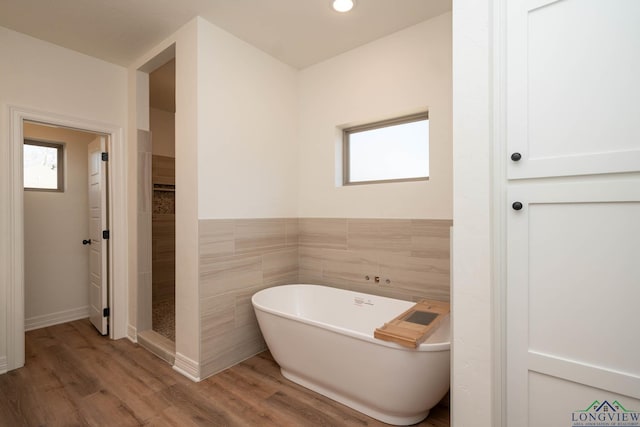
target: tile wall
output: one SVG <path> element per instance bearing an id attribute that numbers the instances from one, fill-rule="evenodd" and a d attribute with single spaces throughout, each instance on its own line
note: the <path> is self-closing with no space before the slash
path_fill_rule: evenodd
<path id="1" fill-rule="evenodd" d="M 255 292 L 266 287 L 291 283 L 317 283 L 374 294 L 409 300 L 428 298 L 449 301 L 449 229 L 453 222 L 449 220 L 434 220 L 290 218 L 286 219 L 257 219 L 201 220 L 199 224 L 199 251 L 201 342 L 201 379 L 211 375 L 259 352 L 266 348 L 258 328 L 250 299 Z"/>
<path id="2" fill-rule="evenodd" d="M 200 220 L 199 225 L 199 261 L 201 340 L 200 377 L 204 378 L 251 356 L 266 348 L 258 327 L 250 299 L 255 292 L 266 287 L 298 282 L 298 219 L 234 219 L 228 220 Z"/>
<path id="3" fill-rule="evenodd" d="M 152 155 L 152 182 L 153 186 L 152 205 L 152 294 L 153 310 L 156 311 L 156 303 L 166 301 L 174 301 L 175 297 L 175 159 L 170 157 Z"/>
<path id="4" fill-rule="evenodd" d="M 379 219 L 328 219 L 300 218 L 299 223 L 299 281 L 307 283 L 319 283 L 374 294 L 409 300 L 427 298 L 449 301 L 450 252 L 449 233 L 452 221 L 448 220 Z M 375 277 L 380 277 L 377 284 Z"/>

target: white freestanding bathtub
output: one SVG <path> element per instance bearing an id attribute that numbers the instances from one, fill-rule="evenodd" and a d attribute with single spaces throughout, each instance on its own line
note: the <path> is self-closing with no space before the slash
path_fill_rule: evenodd
<path id="1" fill-rule="evenodd" d="M 416 349 L 409 349 L 394 343 L 373 338 L 374 330 L 414 305 L 410 302 L 348 291 L 324 286 L 295 284 L 279 286 L 262 290 L 253 295 L 252 301 L 262 333 L 275 360 L 280 365 L 283 376 L 301 385 L 386 423 L 401 425 L 415 424 L 427 416 L 430 409 L 440 401 L 449 389 L 450 371 L 450 329 L 448 316 L 431 336 Z"/>

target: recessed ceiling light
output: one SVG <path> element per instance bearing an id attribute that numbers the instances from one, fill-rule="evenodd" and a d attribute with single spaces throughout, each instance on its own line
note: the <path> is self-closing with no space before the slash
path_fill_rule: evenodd
<path id="1" fill-rule="evenodd" d="M 334 0 L 333 3 L 333 9 L 339 12 L 347 12 L 351 10 L 354 6 L 355 4 L 355 0 Z"/>

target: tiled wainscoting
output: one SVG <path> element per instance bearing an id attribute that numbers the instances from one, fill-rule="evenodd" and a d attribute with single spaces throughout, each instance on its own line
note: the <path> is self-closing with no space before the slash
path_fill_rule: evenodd
<path id="1" fill-rule="evenodd" d="M 300 218 L 299 223 L 299 281 L 303 283 L 319 283 L 379 295 L 408 300 L 427 298 L 449 301 L 450 254 L 449 231 L 453 221 L 447 220 L 358 219 L 328 219 Z M 377 275 L 379 283 L 374 282 Z"/>
<path id="2" fill-rule="evenodd" d="M 204 378 L 262 351 L 266 348 L 258 327 L 250 299 L 255 292 L 266 287 L 298 282 L 298 219 L 238 219 L 234 220 L 200 220 L 199 225 L 199 261 L 201 340 L 201 356 L 200 377 Z"/>
<path id="3" fill-rule="evenodd" d="M 316 283 L 409 300 L 428 298 L 449 301 L 449 229 L 453 223 L 449 220 L 351 219 L 288 218 L 273 219 L 201 220 L 199 224 L 199 252 L 201 343 L 201 379 L 209 376 L 265 349 L 250 300 L 254 293 L 266 287 L 290 283 Z"/>

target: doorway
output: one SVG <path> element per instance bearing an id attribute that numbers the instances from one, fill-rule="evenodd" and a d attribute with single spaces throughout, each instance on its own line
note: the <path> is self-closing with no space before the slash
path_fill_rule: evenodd
<path id="1" fill-rule="evenodd" d="M 138 322 L 139 330 L 137 336 L 139 344 L 171 364 L 175 362 L 175 209 L 176 185 L 175 176 L 175 58 L 170 48 L 167 58 L 148 72 L 148 106 L 149 132 L 138 130 L 138 153 L 142 166 L 138 171 L 138 180 L 145 188 L 141 196 L 145 200 L 138 200 L 139 227 L 142 231 L 139 235 L 141 251 L 139 269 L 147 275 L 143 281 L 146 285 L 140 288 Z"/>
<path id="2" fill-rule="evenodd" d="M 111 309 L 109 316 L 111 327 L 108 336 L 113 339 L 124 338 L 127 334 L 127 294 L 128 272 L 127 241 L 126 164 L 126 156 L 123 137 L 123 129 L 117 126 L 15 106 L 9 108 L 10 116 L 10 141 L 7 152 L 10 167 L 8 185 L 9 191 L 1 197 L 6 201 L 7 220 L 5 230 L 7 252 L 3 262 L 6 267 L 2 274 L 7 278 L 6 319 L 7 355 L 6 370 L 17 369 L 25 364 L 24 334 L 25 330 L 25 320 L 24 299 L 25 293 L 24 260 L 24 195 L 23 172 L 23 127 L 25 122 L 46 123 L 57 127 L 76 129 L 106 135 L 111 142 L 109 186 L 111 202 L 108 209 L 110 220 L 111 243 L 108 252 L 110 262 L 108 274 L 113 285 L 108 299 Z"/>
<path id="3" fill-rule="evenodd" d="M 105 135 L 25 120 L 23 124 L 24 146 L 23 156 L 24 186 L 24 230 L 25 330 L 31 330 L 89 317 L 103 336 L 108 332 L 108 317 L 104 316 L 107 302 L 103 297 L 108 291 L 108 280 L 102 269 L 107 270 L 108 264 L 105 250 L 108 240 L 102 239 L 102 229 L 108 229 L 106 216 L 102 209 L 91 209 L 90 202 L 96 202 L 106 208 L 106 183 L 104 179 L 95 180 L 97 185 L 92 185 L 92 193 L 97 190 L 97 197 L 90 197 L 89 177 L 102 177 L 91 173 L 91 167 L 95 162 L 88 162 L 89 149 L 97 144 L 101 149 L 99 155 L 106 149 L 107 139 Z M 97 164 L 98 170 L 107 170 L 103 164 Z M 100 228 L 90 232 L 91 225 Z M 99 221 L 89 217 L 96 216 Z"/>
<path id="4" fill-rule="evenodd" d="M 149 74 L 149 96 L 152 155 L 152 301 L 152 329 L 175 343 L 175 163 L 175 58 Z"/>

